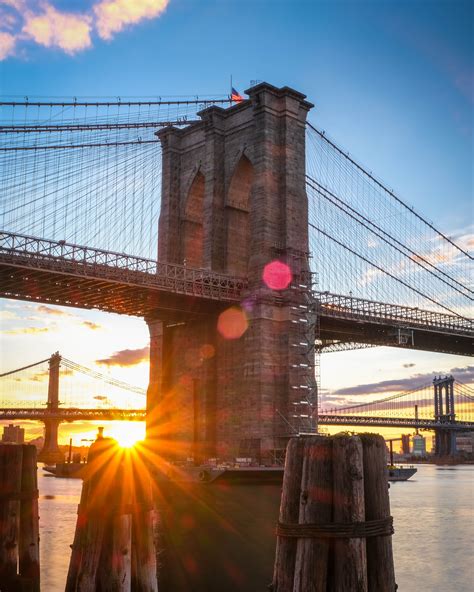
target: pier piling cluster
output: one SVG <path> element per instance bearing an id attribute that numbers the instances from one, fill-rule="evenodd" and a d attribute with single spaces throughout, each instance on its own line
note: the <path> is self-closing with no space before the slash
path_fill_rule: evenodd
<path id="1" fill-rule="evenodd" d="M 384 437 L 372 434 L 356 436 L 341 434 L 333 437 L 310 436 L 291 439 L 288 445 L 277 535 L 277 544 L 272 588 L 273 592 L 392 592 L 396 590 L 391 536 L 393 529 L 389 503 Z"/>
<path id="2" fill-rule="evenodd" d="M 37 452 L 35 446 L 16 444 L 0 444 L 0 592 L 40 592 L 39 526 L 37 474 Z"/>

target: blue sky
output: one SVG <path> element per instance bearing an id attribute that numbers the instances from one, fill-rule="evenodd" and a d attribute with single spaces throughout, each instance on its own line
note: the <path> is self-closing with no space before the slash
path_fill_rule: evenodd
<path id="1" fill-rule="evenodd" d="M 227 93 L 230 73 L 240 91 L 246 88 L 251 80 L 266 80 L 276 85 L 289 85 L 305 92 L 316 105 L 311 119 L 327 131 L 408 200 L 437 222 L 442 217 L 448 230 L 464 223 L 469 215 L 472 192 L 472 138 L 473 94 L 472 67 L 473 3 L 454 0 L 436 2 L 392 0 L 363 1 L 239 0 L 171 0 L 162 14 L 127 26 L 106 40 L 91 32 L 91 47 L 68 54 L 57 47 L 46 47 L 27 39 L 19 42 L 15 54 L 0 63 L 0 90 L 2 94 L 37 95 L 146 95 Z M 88 15 L 98 3 L 113 2 L 128 4 L 127 0 L 67 1 L 51 0 L 50 5 L 63 12 Z M 21 0 L 41 13 L 44 2 Z M 443 208 L 446 199 L 456 202 L 457 208 Z M 20 0 L 1 0 L 0 5 L 15 4 Z"/>
<path id="2" fill-rule="evenodd" d="M 458 0 L 432 1 L 379 0 L 370 2 L 306 0 L 114 0 L 66 1 L 0 0 L 0 53 L 4 58 L 0 63 L 0 91 L 1 95 L 84 96 L 178 95 L 228 93 L 230 74 L 241 93 L 254 80 L 265 80 L 277 86 L 288 85 L 306 93 L 315 106 L 311 119 L 444 231 L 453 233 L 472 223 L 473 171 L 473 3 Z M 466 365 L 468 359 L 415 352 L 399 352 L 383 348 L 346 354 L 330 354 L 323 364 L 323 378 L 329 388 L 340 388 Z M 13 349 L 7 357 L 6 366 L 26 355 L 34 361 L 33 351 L 67 348 L 74 349 L 63 334 L 40 333 L 28 336 L 37 346 L 20 355 L 22 339 L 10 333 Z M 128 347 L 122 335 L 109 347 L 104 340 L 102 352 L 68 351 L 68 358 L 86 362 Z M 139 321 L 120 320 L 124 327 L 133 322 L 134 347 L 143 347 L 147 334 Z M 23 313 L 16 302 L 4 326 L 10 331 L 19 328 L 18 317 L 26 319 L 31 312 Z M 78 318 L 91 319 L 110 328 L 116 323 L 111 316 L 77 311 Z M 347 369 L 345 381 L 335 375 L 342 361 Z M 416 368 L 403 367 L 414 360 Z M 118 7 L 120 15 L 109 11 Z"/>

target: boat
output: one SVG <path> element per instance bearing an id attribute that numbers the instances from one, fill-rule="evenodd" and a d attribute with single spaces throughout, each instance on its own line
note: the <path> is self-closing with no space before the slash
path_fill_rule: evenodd
<path id="1" fill-rule="evenodd" d="M 394 482 L 395 481 L 406 481 L 412 477 L 418 470 L 413 466 L 407 467 L 395 466 L 394 462 L 393 445 L 393 441 L 398 441 L 398 438 L 388 440 L 390 447 L 390 464 L 388 464 L 387 469 L 388 481 Z"/>
<path id="2" fill-rule="evenodd" d="M 412 477 L 418 470 L 413 466 L 409 467 L 399 467 L 390 465 L 387 467 L 388 473 L 388 481 L 406 481 Z"/>
<path id="3" fill-rule="evenodd" d="M 87 466 L 86 463 L 76 462 L 61 462 L 54 465 L 44 466 L 43 469 L 45 471 L 56 477 L 69 478 L 83 478 L 84 469 Z"/>
<path id="4" fill-rule="evenodd" d="M 43 470 L 56 477 L 65 478 L 83 478 L 85 467 L 88 465 L 85 461 L 81 463 L 81 455 L 77 453 L 72 454 L 72 437 L 69 444 L 69 452 L 68 461 L 58 462 L 54 465 L 47 465 L 43 467 Z"/>

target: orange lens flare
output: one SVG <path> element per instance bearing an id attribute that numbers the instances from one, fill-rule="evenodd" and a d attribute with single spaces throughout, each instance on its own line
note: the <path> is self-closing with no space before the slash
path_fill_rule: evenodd
<path id="1" fill-rule="evenodd" d="M 217 326 L 219 333 L 226 339 L 230 340 L 239 338 L 244 334 L 248 327 L 247 317 L 244 311 L 239 307 L 234 306 L 226 310 L 219 315 Z"/>

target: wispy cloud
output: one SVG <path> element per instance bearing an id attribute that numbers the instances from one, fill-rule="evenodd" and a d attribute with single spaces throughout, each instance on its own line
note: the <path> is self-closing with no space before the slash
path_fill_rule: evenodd
<path id="1" fill-rule="evenodd" d="M 446 372 L 437 370 L 430 373 L 419 373 L 406 378 L 388 380 L 375 383 L 362 384 L 352 387 L 339 389 L 330 394 L 332 396 L 344 397 L 348 396 L 378 394 L 376 393 L 384 394 L 408 391 L 422 386 L 431 383 L 435 375 L 440 375 L 451 374 L 456 378 L 466 383 L 474 382 L 474 364 L 473 366 L 459 367 L 452 368 Z"/>
<path id="2" fill-rule="evenodd" d="M 37 312 L 38 312 L 50 315 L 59 316 L 74 316 L 69 313 L 65 312 L 60 309 L 54 308 L 44 305 L 38 305 L 36 308 Z"/>
<path id="3" fill-rule="evenodd" d="M 51 330 L 51 328 L 49 327 L 27 327 L 23 328 L 13 329 L 5 332 L 5 334 L 12 335 L 28 334 L 32 334 L 45 333 Z"/>
<path id="4" fill-rule="evenodd" d="M 97 364 L 109 366 L 121 366 L 123 367 L 136 365 L 146 361 L 148 361 L 149 351 L 148 346 L 137 349 L 126 349 L 115 352 L 109 357 L 97 360 L 96 361 Z"/>
<path id="5" fill-rule="evenodd" d="M 97 0 L 87 10 L 70 12 L 59 9 L 51 2 L 44 0 L 39 2 L 34 0 L 0 0 L 0 60 L 16 55 L 25 42 L 32 42 L 51 49 L 58 49 L 71 56 L 92 46 L 95 35 L 104 40 L 111 40 L 116 34 L 129 27 L 136 25 L 142 21 L 157 18 L 163 13 L 169 4 L 169 0 Z"/>
<path id="6" fill-rule="evenodd" d="M 1 61 L 12 55 L 13 55 L 16 43 L 16 39 L 14 35 L 5 31 L 0 31 L 0 61 Z"/>
<path id="7" fill-rule="evenodd" d="M 85 321 L 82 322 L 82 326 L 92 330 L 98 330 L 102 328 L 102 326 L 101 325 L 94 322 L 85 320 Z"/>

